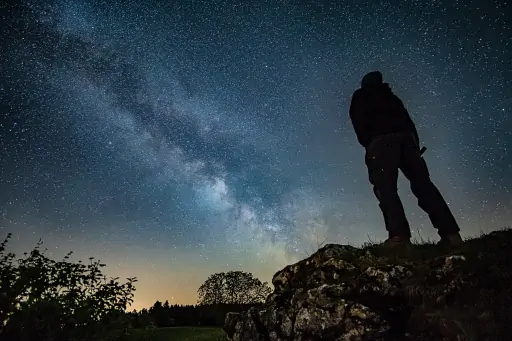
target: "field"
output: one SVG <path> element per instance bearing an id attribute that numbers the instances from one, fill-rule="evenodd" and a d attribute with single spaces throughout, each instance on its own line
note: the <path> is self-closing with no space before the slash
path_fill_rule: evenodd
<path id="1" fill-rule="evenodd" d="M 203 327 L 168 327 L 170 328 L 145 329 L 130 330 L 129 335 L 123 341 L 226 341 L 227 339 L 223 330 L 219 328 Z"/>

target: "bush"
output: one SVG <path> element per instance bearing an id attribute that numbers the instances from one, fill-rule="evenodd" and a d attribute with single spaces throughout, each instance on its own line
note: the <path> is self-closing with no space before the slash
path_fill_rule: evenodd
<path id="1" fill-rule="evenodd" d="M 45 251 L 40 250 L 42 244 L 40 240 L 30 253 L 24 253 L 25 258 L 17 259 L 14 253 L 6 253 L 6 245 L 11 237 L 9 233 L 0 246 L 0 321 L 0 339 L 16 341 L 47 340 L 57 341 L 64 340 L 114 340 L 122 334 L 129 321 L 124 309 L 133 302 L 136 278 L 128 278 L 126 283 L 120 284 L 117 277 L 108 279 L 102 274 L 101 269 L 105 265 L 91 257 L 87 265 L 81 262 L 73 263 L 69 261 L 72 252 L 68 253 L 61 262 L 50 259 L 44 255 Z"/>

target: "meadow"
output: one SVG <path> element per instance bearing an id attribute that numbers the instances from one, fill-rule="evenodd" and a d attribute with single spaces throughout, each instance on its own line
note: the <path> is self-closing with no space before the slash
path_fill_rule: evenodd
<path id="1" fill-rule="evenodd" d="M 128 332 L 129 334 L 122 341 L 199 341 L 227 341 L 226 335 L 221 328 L 207 327 L 169 327 L 167 328 L 143 329 L 133 329 Z"/>

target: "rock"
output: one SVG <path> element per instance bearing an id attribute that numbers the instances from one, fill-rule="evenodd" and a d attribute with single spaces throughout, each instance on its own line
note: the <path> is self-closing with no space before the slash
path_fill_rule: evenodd
<path id="1" fill-rule="evenodd" d="M 240 313 L 232 312 L 230 312 L 226 314 L 226 316 L 224 325 L 224 329 L 228 335 L 234 335 L 236 331 L 237 326 L 240 326 L 239 323 L 242 319 L 242 317 Z"/>
<path id="2" fill-rule="evenodd" d="M 267 341 L 345 340 L 358 341 L 366 340 L 379 341 L 402 339 L 419 341 L 426 340 L 492 340 L 491 335 L 501 333 L 509 327 L 495 324 L 495 309 L 489 307 L 490 301 L 502 296 L 512 298 L 512 291 L 509 284 L 512 279 L 509 262 L 512 243 L 512 232 L 504 231 L 505 235 L 496 233 L 488 235 L 486 241 L 468 241 L 464 254 L 440 255 L 435 246 L 422 247 L 408 259 L 398 259 L 392 255 L 388 257 L 377 254 L 375 247 L 357 248 L 345 245 L 328 244 L 309 257 L 278 271 L 273 278 L 274 292 L 267 297 L 263 308 L 252 308 L 242 313 L 229 313 L 226 318 L 224 329 L 230 341 L 262 340 Z M 498 302 L 499 309 L 505 309 L 504 315 L 512 317 L 509 305 Z M 484 250 L 474 246 L 479 245 L 501 245 L 500 249 L 488 247 Z M 475 328 L 484 321 L 488 326 Z M 493 244 L 492 237 L 500 241 Z M 487 277 L 481 275 L 487 272 Z"/>

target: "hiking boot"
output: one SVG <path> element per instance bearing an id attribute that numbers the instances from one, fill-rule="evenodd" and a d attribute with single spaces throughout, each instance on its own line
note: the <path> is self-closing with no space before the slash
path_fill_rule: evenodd
<path id="1" fill-rule="evenodd" d="M 440 241 L 436 244 L 439 246 L 446 247 L 457 247 L 463 244 L 463 240 L 459 233 L 458 232 L 456 233 L 448 234 L 444 236 L 442 236 Z"/>
<path id="2" fill-rule="evenodd" d="M 409 237 L 399 236 L 393 236 L 395 237 L 390 237 L 379 246 L 383 249 L 391 250 L 396 249 L 410 249 L 412 246 L 412 244 Z"/>

